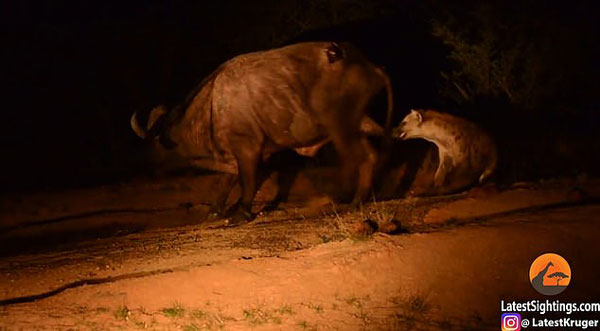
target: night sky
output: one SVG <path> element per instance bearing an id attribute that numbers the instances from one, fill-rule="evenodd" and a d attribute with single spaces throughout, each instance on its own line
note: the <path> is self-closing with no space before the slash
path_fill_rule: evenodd
<path id="1" fill-rule="evenodd" d="M 129 130 L 129 118 L 134 111 L 146 112 L 158 104 L 177 105 L 191 89 L 221 63 L 236 55 L 305 40 L 342 40 L 355 42 L 375 62 L 384 66 L 393 79 L 398 119 L 409 109 L 431 107 L 455 112 L 478 121 L 500 140 L 499 146 L 527 145 L 518 142 L 532 141 L 527 148 L 510 154 L 508 168 L 530 170 L 555 159 L 542 159 L 525 165 L 518 155 L 529 155 L 533 149 L 545 155 L 555 150 L 555 144 L 541 146 L 533 137 L 557 134 L 557 140 L 565 140 L 567 153 L 548 156 L 562 159 L 547 172 L 523 171 L 522 176 L 543 176 L 569 175 L 596 169 L 597 142 L 599 57 L 597 12 L 592 1 L 580 1 L 575 5 L 560 1 L 529 1 L 489 2 L 491 11 L 498 20 L 499 34 L 498 52 L 512 48 L 525 52 L 531 46 L 539 55 L 531 63 L 521 61 L 516 71 L 536 65 L 544 67 L 541 76 L 533 78 L 522 75 L 527 81 L 518 86 L 542 87 L 547 93 L 536 93 L 528 107 L 512 104 L 501 96 L 476 98 L 468 103 L 458 104 L 440 92 L 443 82 L 439 72 L 455 70 L 456 62 L 449 58 L 450 48 L 432 35 L 432 21 L 460 24 L 468 39 L 476 40 L 487 18 L 476 10 L 478 1 L 449 4 L 445 1 L 324 1 L 276 0 L 238 1 L 25 1 L 6 2 L 0 5 L 2 48 L 0 56 L 3 98 L 1 147 L 3 152 L 0 184 L 4 192 L 92 185 L 117 182 L 146 172 L 143 143 Z M 583 154 L 581 161 L 572 157 Z"/>

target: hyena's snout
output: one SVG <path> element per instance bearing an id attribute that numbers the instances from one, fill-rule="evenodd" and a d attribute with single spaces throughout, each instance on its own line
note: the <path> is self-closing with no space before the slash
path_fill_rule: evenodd
<path id="1" fill-rule="evenodd" d="M 404 123 L 400 123 L 399 125 L 392 130 L 392 136 L 397 139 L 403 139 L 406 137 L 407 133 L 405 130 L 405 125 Z"/>

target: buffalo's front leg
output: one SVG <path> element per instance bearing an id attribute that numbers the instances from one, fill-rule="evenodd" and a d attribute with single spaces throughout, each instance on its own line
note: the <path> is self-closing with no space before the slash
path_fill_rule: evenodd
<path id="1" fill-rule="evenodd" d="M 231 217 L 231 223 L 234 224 L 248 220 L 252 218 L 251 208 L 257 189 L 257 169 L 261 154 L 261 149 L 259 144 L 254 144 L 250 142 L 238 144 L 234 152 L 238 165 L 239 180 L 241 187 L 241 198 Z"/>
<path id="2" fill-rule="evenodd" d="M 279 171 L 276 173 L 277 179 L 277 193 L 273 200 L 266 205 L 261 211 L 271 211 L 276 210 L 280 203 L 288 200 L 291 188 L 292 185 L 298 174 L 298 167 L 291 167 L 286 171 Z M 269 178 L 266 175 L 265 178 Z"/>

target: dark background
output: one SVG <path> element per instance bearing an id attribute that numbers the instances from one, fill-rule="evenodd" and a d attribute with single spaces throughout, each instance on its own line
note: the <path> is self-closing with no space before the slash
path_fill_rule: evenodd
<path id="1" fill-rule="evenodd" d="M 115 182 L 150 173 L 144 145 L 129 129 L 129 118 L 134 111 L 144 112 L 161 103 L 171 106 L 181 102 L 193 87 L 221 63 L 236 55 L 304 40 L 334 40 L 355 42 L 375 62 L 386 67 L 394 84 L 397 122 L 411 108 L 437 108 L 473 119 L 491 132 L 498 142 L 501 156 L 500 181 L 509 181 L 566 176 L 597 175 L 599 154 L 598 78 L 600 74 L 597 11 L 593 1 L 570 2 L 533 0 L 479 2 L 365 0 L 141 1 L 24 1 L 3 2 L 0 6 L 1 41 L 0 70 L 2 98 L 0 191 L 5 192 L 84 186 Z"/>

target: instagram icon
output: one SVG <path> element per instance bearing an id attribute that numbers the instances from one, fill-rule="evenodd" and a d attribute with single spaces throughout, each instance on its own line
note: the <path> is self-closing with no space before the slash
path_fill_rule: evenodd
<path id="1" fill-rule="evenodd" d="M 501 321 L 502 331 L 520 331 L 521 329 L 521 315 L 517 313 L 506 313 L 501 315 Z"/>

